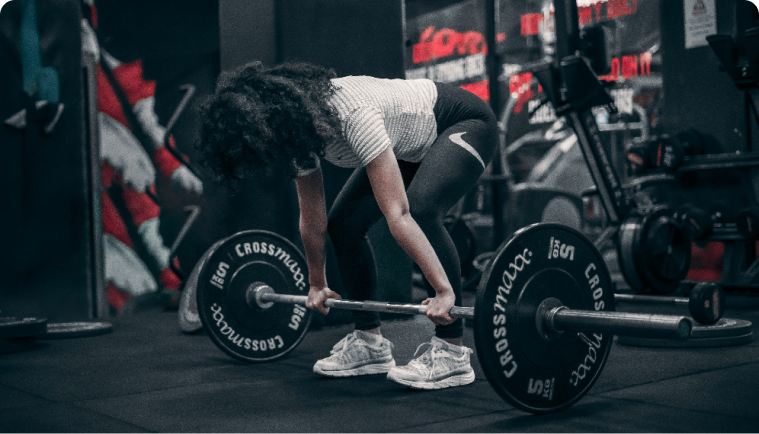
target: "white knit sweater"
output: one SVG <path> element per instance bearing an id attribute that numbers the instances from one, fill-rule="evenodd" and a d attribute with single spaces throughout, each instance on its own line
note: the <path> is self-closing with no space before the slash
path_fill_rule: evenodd
<path id="1" fill-rule="evenodd" d="M 325 149 L 325 159 L 339 167 L 352 168 L 365 166 L 375 158 L 389 146 L 393 149 L 397 159 L 419 163 L 437 136 L 437 126 L 433 111 L 437 98 L 437 89 L 432 81 L 425 79 L 410 80 L 396 79 L 382 79 L 365 76 L 347 76 L 332 80 L 338 90 L 330 101 L 340 118 L 346 141 L 330 144 Z M 299 171 L 298 176 L 303 176 L 314 170 Z"/>

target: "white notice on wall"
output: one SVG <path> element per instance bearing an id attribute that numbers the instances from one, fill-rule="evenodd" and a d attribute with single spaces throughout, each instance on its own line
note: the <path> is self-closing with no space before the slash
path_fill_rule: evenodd
<path id="1" fill-rule="evenodd" d="M 716 10 L 715 0 L 684 0 L 685 49 L 709 45 L 705 37 L 717 33 Z"/>

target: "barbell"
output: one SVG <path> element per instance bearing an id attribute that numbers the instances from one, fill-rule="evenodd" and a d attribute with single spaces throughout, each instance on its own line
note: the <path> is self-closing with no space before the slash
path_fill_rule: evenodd
<path id="1" fill-rule="evenodd" d="M 710 282 L 701 282 L 694 285 L 690 292 L 688 297 L 652 296 L 652 295 L 628 294 L 615 294 L 615 301 L 618 303 L 645 304 L 652 305 L 668 305 L 683 306 L 687 307 L 689 312 L 694 320 L 701 324 L 709 325 L 716 324 L 722 318 L 726 306 L 724 293 L 718 284 Z"/>
<path id="2" fill-rule="evenodd" d="M 610 351 L 614 334 L 656 338 L 687 339 L 692 329 L 691 319 L 681 316 L 615 312 L 612 280 L 602 257 L 591 241 L 574 229 L 555 224 L 536 224 L 519 230 L 496 251 L 479 284 L 474 307 L 456 307 L 450 312 L 452 316 L 472 319 L 477 356 L 488 382 L 503 399 L 517 407 L 533 413 L 549 413 L 568 408 L 586 394 L 598 378 Z M 268 231 L 250 230 L 240 232 L 214 244 L 204 256 L 204 262 L 199 270 L 196 291 L 198 314 L 210 338 L 222 350 L 234 358 L 250 362 L 271 361 L 284 356 L 298 345 L 308 329 L 312 312 L 305 308 L 308 290 L 308 277 L 304 257 L 290 240 Z M 330 299 L 325 302 L 326 307 L 400 313 L 424 314 L 426 307 L 422 305 Z"/>

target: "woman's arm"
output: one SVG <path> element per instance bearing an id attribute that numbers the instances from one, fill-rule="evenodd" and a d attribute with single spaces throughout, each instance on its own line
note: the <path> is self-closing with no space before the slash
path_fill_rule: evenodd
<path id="1" fill-rule="evenodd" d="M 402 248 L 418 265 L 436 292 L 436 297 L 428 302 L 427 316 L 436 323 L 445 324 L 453 321 L 448 312 L 453 307 L 455 299 L 452 287 L 438 258 L 432 246 L 424 233 L 410 214 L 409 204 L 399 167 L 392 149 L 388 148 L 366 166 L 367 172 L 377 202 L 387 221 L 390 230 L 393 236 Z"/>
<path id="2" fill-rule="evenodd" d="M 326 256 L 325 251 L 327 232 L 327 216 L 321 168 L 307 175 L 296 178 L 296 186 L 300 210 L 299 228 L 304 246 L 309 274 L 309 291 L 307 307 L 319 311 L 325 315 L 330 310 L 322 305 L 327 298 L 339 298 L 339 295 L 328 288 L 326 276 Z"/>

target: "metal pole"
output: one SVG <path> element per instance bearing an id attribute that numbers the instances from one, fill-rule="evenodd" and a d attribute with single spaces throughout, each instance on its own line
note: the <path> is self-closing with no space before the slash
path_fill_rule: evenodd
<path id="1" fill-rule="evenodd" d="M 641 337 L 650 337 L 666 339 L 685 339 L 689 337 L 692 329 L 692 324 L 690 320 L 681 316 L 643 314 L 614 312 L 571 310 L 562 306 L 551 309 L 545 317 L 545 323 L 550 330 L 558 332 L 565 331 L 591 331 L 596 330 L 614 334 Z"/>
<path id="2" fill-rule="evenodd" d="M 370 301 L 357 301 L 338 299 L 327 299 L 324 304 L 327 307 L 341 309 L 380 312 L 388 312 L 421 315 L 425 315 L 427 306 L 419 304 L 405 304 Z M 305 306 L 307 300 L 307 296 L 303 296 L 279 294 L 268 292 L 260 295 L 260 300 L 264 302 L 275 302 L 304 305 Z M 459 318 L 474 319 L 474 309 L 470 307 L 464 307 L 454 306 L 450 312 L 451 317 Z"/>
<path id="3" fill-rule="evenodd" d="M 498 0 L 486 0 L 486 39 L 487 49 L 486 60 L 489 88 L 489 102 L 497 120 L 501 118 L 501 103 L 499 79 L 501 66 L 500 57 L 497 52 L 496 41 L 496 29 L 499 16 L 498 5 Z M 505 238 L 505 224 L 503 220 L 503 205 L 505 201 L 505 195 L 509 193 L 504 189 L 505 181 L 502 176 L 503 172 L 501 165 L 501 136 L 506 126 L 504 124 L 499 130 L 496 151 L 491 163 L 491 183 L 493 222 L 493 230 L 492 249 L 496 251 Z"/>
<path id="4" fill-rule="evenodd" d="M 689 305 L 689 299 L 684 297 L 675 297 L 657 296 L 643 295 L 621 294 L 614 294 L 615 301 L 619 301 L 640 304 L 661 304 L 684 305 Z"/>

